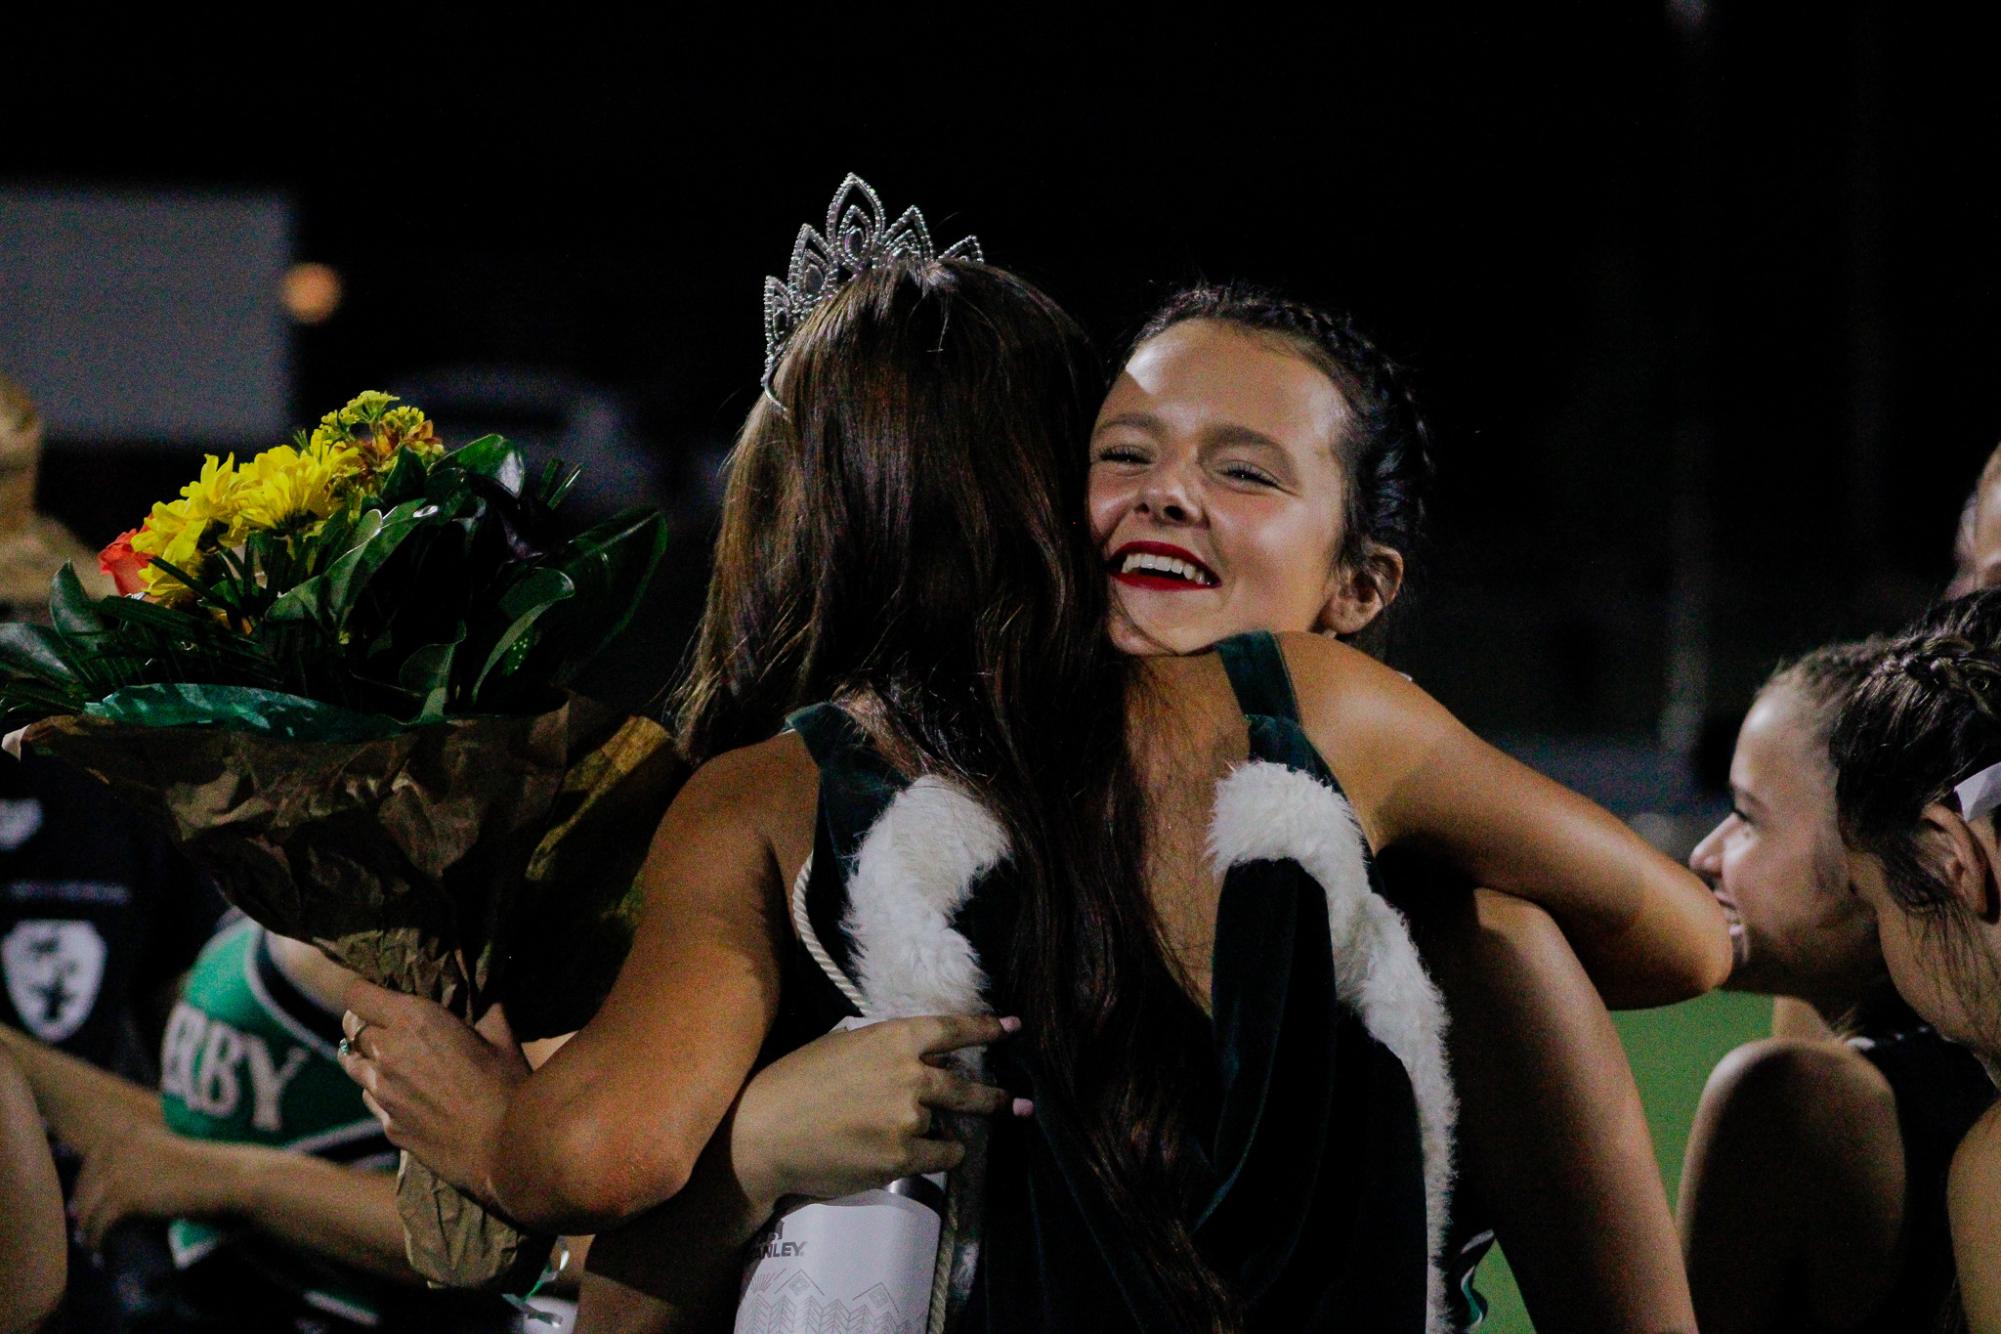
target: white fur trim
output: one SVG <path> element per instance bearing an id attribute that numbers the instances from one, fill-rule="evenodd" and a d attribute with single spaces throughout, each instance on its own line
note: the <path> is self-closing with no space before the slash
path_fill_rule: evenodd
<path id="1" fill-rule="evenodd" d="M 863 838 L 847 888 L 849 904 L 842 926 L 854 944 L 854 981 L 868 1019 L 991 1012 L 985 993 L 988 979 L 971 944 L 950 922 L 980 877 L 1006 857 L 1009 843 L 999 822 L 971 796 L 946 779 L 923 775 L 899 792 Z M 948 1249 L 940 1252 L 940 1274 L 951 1296 L 933 1309 L 932 1327 L 967 1301 L 977 1270 L 982 1226 L 987 1127 L 980 1117 L 950 1116 L 950 1131 L 966 1145 L 967 1157 L 951 1179 L 953 1229 Z M 984 1081 L 986 1064 L 980 1048 L 952 1053 L 952 1065 L 969 1078 Z"/>
<path id="2" fill-rule="evenodd" d="M 1218 784 L 1208 851 L 1219 876 L 1238 863 L 1269 859 L 1294 859 L 1320 884 L 1326 897 L 1338 997 L 1356 1010 L 1368 1031 L 1398 1058 L 1410 1079 L 1419 1117 L 1424 1164 L 1428 1248 L 1427 1327 L 1431 1334 L 1445 1334 L 1447 1316 L 1441 1263 L 1452 1174 L 1452 1144 L 1456 1105 L 1444 1051 L 1446 1015 L 1442 1000 L 1422 966 L 1401 914 L 1368 886 L 1363 838 L 1351 807 L 1336 791 L 1306 774 L 1276 763 L 1255 761 L 1240 766 Z"/>
<path id="3" fill-rule="evenodd" d="M 952 916 L 969 896 L 976 880 L 1005 856 L 1008 842 L 997 820 L 965 792 L 947 780 L 924 775 L 900 792 L 864 837 L 848 887 L 849 908 L 842 924 L 853 942 L 855 979 L 871 1019 L 989 1011 L 984 993 L 988 980 L 969 942 L 951 926 Z"/>

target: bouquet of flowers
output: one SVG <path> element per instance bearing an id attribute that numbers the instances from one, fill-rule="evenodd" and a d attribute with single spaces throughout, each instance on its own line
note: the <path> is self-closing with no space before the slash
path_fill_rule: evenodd
<path id="1" fill-rule="evenodd" d="M 123 597 L 90 598 L 69 565 L 54 576 L 48 624 L 0 624 L 0 720 L 10 747 L 31 746 L 93 773 L 162 826 L 238 907 L 276 933 L 309 940 L 370 981 L 437 1000 L 469 1021 L 498 999 L 524 1039 L 571 1031 L 596 1010 L 631 939 L 636 873 L 660 814 L 685 771 L 664 730 L 650 719 L 623 716 L 564 689 L 631 618 L 665 546 L 665 522 L 656 511 L 629 510 L 576 535 L 560 536 L 553 514 L 577 475 L 553 464 L 531 477 L 517 448 L 493 435 L 447 451 L 422 411 L 371 391 L 247 464 L 209 456 L 199 476 L 100 555 Z M 398 1189 L 413 1261 L 429 1278 L 459 1285 L 513 1285 L 539 1266 L 546 1251 L 406 1158 Z"/>

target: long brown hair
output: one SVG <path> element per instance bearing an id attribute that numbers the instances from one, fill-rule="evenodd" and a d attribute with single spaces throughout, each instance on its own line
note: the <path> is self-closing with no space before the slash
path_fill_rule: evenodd
<path id="1" fill-rule="evenodd" d="M 804 322 L 740 437 L 726 488 L 715 574 L 691 670 L 677 697 L 681 741 L 694 759 L 771 735 L 789 707 L 831 697 L 861 702 L 887 745 L 966 785 L 1008 829 L 1012 850 L 1009 890 L 1020 898 L 1008 957 L 985 960 L 1004 1003 L 1025 1015 L 1038 1096 L 1073 1110 L 1098 1189 L 1189 1329 L 1233 1329 L 1232 1301 L 1195 1250 L 1183 1203 L 1184 1091 L 1205 1052 L 1158 1040 L 1183 1000 L 1162 951 L 1143 876 L 1144 797 L 1125 744 L 1126 692 L 1134 667 L 1108 641 L 1106 583 L 1085 521 L 1086 444 L 1103 380 L 1084 334 L 1048 297 L 1014 276 L 977 262 L 942 260 L 889 265 L 858 276 Z"/>

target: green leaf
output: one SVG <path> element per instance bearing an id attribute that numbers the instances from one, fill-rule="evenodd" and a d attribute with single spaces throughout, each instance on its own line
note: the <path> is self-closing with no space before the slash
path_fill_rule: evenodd
<path id="1" fill-rule="evenodd" d="M 666 520 L 657 510 L 635 509 L 621 513 L 578 536 L 551 563 L 569 577 L 579 590 L 573 603 L 564 610 L 562 633 L 563 653 L 558 662 L 551 664 L 552 683 L 563 685 L 626 629 L 643 599 L 665 549 L 668 533 Z"/>
<path id="2" fill-rule="evenodd" d="M 531 568 L 501 595 L 495 607 L 507 626 L 495 640 L 473 683 L 470 703 L 477 707 L 488 689 L 504 686 L 520 669 L 533 647 L 538 623 L 553 608 L 575 596 L 575 584 L 561 571 L 545 567 Z"/>
<path id="3" fill-rule="evenodd" d="M 268 617 L 279 623 L 311 622 L 335 632 L 344 625 L 360 594 L 374 574 L 386 563 L 412 534 L 441 516 L 421 499 L 398 505 L 386 516 L 372 510 L 357 524 L 350 549 L 330 564 L 323 573 L 300 583 L 273 604 Z"/>
<path id="4" fill-rule="evenodd" d="M 69 647 L 61 636 L 49 627 L 19 622 L 0 624 L 0 671 L 70 688 L 78 683 L 79 674 L 71 664 Z"/>
<path id="5" fill-rule="evenodd" d="M 49 606 L 53 629 L 66 648 L 66 660 L 89 693 L 99 694 L 123 684 L 127 665 L 108 641 L 108 630 L 95 605 L 97 600 L 85 590 L 71 563 L 66 561 L 52 579 Z"/>
<path id="6" fill-rule="evenodd" d="M 452 640 L 420 647 L 409 655 L 398 674 L 398 686 L 422 698 L 422 702 L 413 723 L 439 721 L 445 716 L 452 670 L 456 654 L 465 637 L 466 627 L 460 623 Z"/>
<path id="7" fill-rule="evenodd" d="M 86 704 L 88 696 L 81 691 L 16 677 L 12 679 L 0 679 L 0 731 L 9 731 L 53 715 L 76 713 Z"/>
<path id="8" fill-rule="evenodd" d="M 525 463 L 518 449 L 500 435 L 490 434 L 448 453 L 443 461 L 466 471 L 491 478 L 511 492 L 519 493 L 526 475 Z"/>
<path id="9" fill-rule="evenodd" d="M 286 693 L 250 687 L 200 684 L 160 683 L 128 687 L 82 708 L 86 715 L 146 727 L 211 726 L 297 740 L 339 742 L 369 740 L 394 735 L 405 729 L 396 720 Z"/>
<path id="10" fill-rule="evenodd" d="M 71 563 L 67 560 L 52 579 L 49 603 L 51 618 L 55 628 L 65 639 L 89 641 L 105 633 L 105 625 L 96 608 L 97 599 L 85 590 Z"/>
<path id="11" fill-rule="evenodd" d="M 550 459 L 545 464 L 540 476 L 528 497 L 545 510 L 552 511 L 561 505 L 581 476 L 581 468 L 567 466 L 562 459 Z"/>
<path id="12" fill-rule="evenodd" d="M 389 472 L 383 481 L 379 498 L 381 502 L 392 506 L 424 495 L 427 466 L 421 457 L 412 449 L 399 450 Z"/>

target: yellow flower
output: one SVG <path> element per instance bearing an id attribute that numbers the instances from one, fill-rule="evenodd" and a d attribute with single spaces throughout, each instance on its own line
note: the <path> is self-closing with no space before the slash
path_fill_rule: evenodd
<path id="1" fill-rule="evenodd" d="M 259 455 L 253 462 L 254 484 L 242 503 L 241 514 L 245 530 L 267 529 L 289 534 L 312 535 L 327 518 L 344 506 L 346 484 L 361 468 L 355 449 L 312 445 L 302 452 L 287 446 L 278 446 Z"/>
<path id="2" fill-rule="evenodd" d="M 399 401 L 397 396 L 381 391 L 363 391 L 342 408 L 337 414 L 344 425 L 373 425 L 382 419 L 390 404 Z"/>
<path id="3" fill-rule="evenodd" d="M 178 500 L 170 502 L 156 502 L 144 523 L 132 539 L 133 551 L 149 556 L 161 554 L 188 524 L 186 500 Z"/>
<path id="4" fill-rule="evenodd" d="M 399 448 L 412 448 L 428 459 L 444 452 L 432 422 L 416 406 L 390 407 L 399 399 L 381 391 L 364 391 L 343 407 L 325 415 L 307 439 L 309 447 L 328 448 L 352 447 L 358 451 L 360 467 L 367 472 L 381 471 Z"/>
<path id="5" fill-rule="evenodd" d="M 246 479 L 238 472 L 233 454 L 220 462 L 215 455 L 207 455 L 199 478 L 182 488 L 180 495 L 186 503 L 186 511 L 189 521 L 233 523 L 240 505 Z"/>
<path id="6" fill-rule="evenodd" d="M 443 443 L 437 438 L 435 426 L 418 407 L 409 406 L 389 410 L 383 414 L 374 432 L 374 442 L 379 453 L 386 457 L 398 449 L 413 450 L 427 460 L 443 454 Z"/>
<path id="7" fill-rule="evenodd" d="M 171 605 L 193 597 L 193 591 L 162 567 L 161 560 L 198 579 L 206 579 L 205 568 L 212 558 L 214 531 L 221 525 L 192 516 L 188 497 L 170 502 L 156 503 L 145 525 L 131 540 L 133 551 L 156 558 L 138 571 L 150 599 Z"/>

